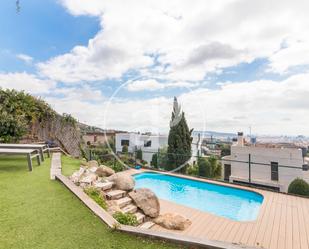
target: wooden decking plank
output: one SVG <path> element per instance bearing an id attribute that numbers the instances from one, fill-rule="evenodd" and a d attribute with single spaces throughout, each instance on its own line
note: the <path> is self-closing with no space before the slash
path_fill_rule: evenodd
<path id="1" fill-rule="evenodd" d="M 268 247 L 267 248 L 273 249 L 277 249 L 278 245 L 278 241 L 280 226 L 280 221 L 281 217 L 282 205 L 280 201 L 276 206 L 276 210 L 274 219 L 272 232 L 270 234 L 270 242 Z M 280 197 L 282 198 L 281 195 Z"/>
<path id="2" fill-rule="evenodd" d="M 250 229 L 251 226 L 252 228 L 252 223 L 246 222 L 245 222 L 241 224 L 233 239 L 232 238 L 232 242 L 239 244 L 242 244 L 243 243 L 242 240 L 241 240 L 246 230 Z"/>
<path id="3" fill-rule="evenodd" d="M 267 220 L 266 227 L 264 227 L 264 231 L 261 231 L 261 242 L 260 244 L 264 246 L 262 247 L 268 248 L 270 247 L 271 237 L 272 239 L 273 233 L 274 222 L 277 212 L 280 212 L 280 205 L 278 205 L 278 202 L 280 202 L 280 195 L 274 195 L 273 201 L 271 206 L 271 210 L 270 210 L 268 219 Z"/>
<path id="4" fill-rule="evenodd" d="M 268 221 L 270 221 L 272 217 L 271 215 L 274 209 L 272 207 L 274 204 L 274 196 L 272 196 L 270 200 L 270 203 L 267 210 L 265 214 L 265 216 L 260 225 L 257 232 L 254 244 L 255 245 L 263 246 L 264 248 L 263 241 L 265 233 L 265 231 L 271 224 L 272 223 Z"/>
<path id="5" fill-rule="evenodd" d="M 307 241 L 307 248 L 309 248 L 309 199 L 306 199 L 302 198 L 301 202 L 302 206 L 302 210 L 303 214 L 305 227 L 304 236 L 306 237 Z"/>
<path id="6" fill-rule="evenodd" d="M 302 206 L 301 198 L 297 198 L 295 202 L 296 204 L 297 211 L 298 217 L 298 226 L 299 234 L 300 248 L 303 249 L 308 249 L 308 247 L 306 235 L 306 228 L 304 222 L 305 217 L 304 216 Z"/>
<path id="7" fill-rule="evenodd" d="M 214 234 L 211 239 L 213 240 L 217 240 L 222 239 L 222 241 L 225 241 L 226 240 L 225 236 L 227 235 L 225 232 L 226 227 L 229 225 L 230 221 L 226 219 L 221 223 L 221 225 L 220 226 Z"/>
<path id="8" fill-rule="evenodd" d="M 294 204 L 292 207 L 292 217 L 293 221 L 292 225 L 293 233 L 293 249 L 300 249 L 300 236 L 299 225 L 298 214 L 298 210 L 296 206 Z"/>
<path id="9" fill-rule="evenodd" d="M 244 223 L 240 222 L 235 222 L 232 224 L 228 227 L 227 227 L 226 231 L 227 237 L 226 235 L 225 241 L 237 243 L 238 242 L 234 242 L 234 239 L 236 235 L 239 231 L 242 225 L 245 226 Z"/>
<path id="10" fill-rule="evenodd" d="M 247 240 L 244 244 L 252 246 L 256 246 L 256 238 L 260 228 L 261 224 L 267 215 L 269 211 L 270 205 L 272 201 L 272 195 L 265 194 L 264 200 L 263 207 L 256 223 L 254 223 L 252 230 L 247 236 Z"/>
<path id="11" fill-rule="evenodd" d="M 285 248 L 290 249 L 294 248 L 293 247 L 293 231 L 292 226 L 293 222 L 292 215 L 292 207 L 290 203 L 290 199 L 288 196 L 287 201 L 287 206 L 286 204 L 287 210 L 287 214 L 286 212 L 287 217 L 286 230 L 285 229 L 286 235 L 286 244 Z"/>
<path id="12" fill-rule="evenodd" d="M 286 247 L 286 233 L 287 215 L 287 204 L 286 206 L 287 200 L 287 196 L 285 195 L 282 196 L 281 210 L 281 214 L 279 228 L 279 232 L 277 240 L 278 240 L 277 248 L 280 249 L 285 249 Z"/>
<path id="13" fill-rule="evenodd" d="M 209 237 L 209 233 L 214 224 L 218 221 L 218 217 L 213 215 L 209 215 L 211 216 L 208 216 L 207 221 L 207 226 L 202 229 L 200 229 L 200 231 L 201 232 L 195 231 L 199 229 L 198 227 L 194 230 L 195 234 L 203 236 L 207 236 L 208 239 Z M 201 220 L 200 218 L 199 220 Z"/>

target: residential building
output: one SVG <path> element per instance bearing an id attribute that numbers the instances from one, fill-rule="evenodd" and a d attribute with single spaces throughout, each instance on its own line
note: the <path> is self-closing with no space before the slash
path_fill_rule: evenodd
<path id="1" fill-rule="evenodd" d="M 243 133 L 238 133 L 238 141 L 231 146 L 231 155 L 224 157 L 223 160 L 224 167 L 223 168 L 224 172 L 223 176 L 225 180 L 232 182 L 245 183 L 245 184 L 250 183 L 253 185 L 261 186 L 270 188 L 284 192 L 287 192 L 289 184 L 297 177 L 302 178 L 305 180 L 309 181 L 308 160 L 305 156 L 307 152 L 302 148 L 300 148 L 291 144 L 246 144 L 243 137 Z"/>
<path id="2" fill-rule="evenodd" d="M 168 136 L 166 135 L 141 134 L 141 133 L 117 133 L 115 137 L 116 152 L 121 152 L 124 145 L 128 145 L 128 152 L 133 153 L 136 149 L 141 149 L 143 153 L 143 160 L 147 161 L 150 164 L 153 154 L 158 152 L 159 148 L 163 148 L 168 146 Z M 197 136 L 193 136 L 193 139 L 191 147 L 192 149 L 192 157 L 189 162 L 193 164 L 197 162 L 197 155 L 201 155 L 201 139 Z"/>
<path id="3" fill-rule="evenodd" d="M 114 139 L 116 132 L 113 130 L 108 130 L 104 132 L 102 131 L 87 132 L 87 133 L 83 135 L 83 140 L 84 140 L 86 144 L 88 144 L 96 146 L 102 144 L 104 144 L 111 139 Z"/>
<path id="4" fill-rule="evenodd" d="M 131 133 L 120 133 L 116 134 L 115 142 L 116 146 L 116 152 L 121 152 L 124 145 L 128 146 L 128 151 L 132 154 L 135 150 L 140 149 L 143 151 L 143 160 L 147 161 L 149 163 L 151 162 L 152 156 L 153 154 L 158 152 L 159 148 L 163 148 L 163 147 L 167 146 L 168 137 L 165 135 L 153 135 L 149 134 Z"/>

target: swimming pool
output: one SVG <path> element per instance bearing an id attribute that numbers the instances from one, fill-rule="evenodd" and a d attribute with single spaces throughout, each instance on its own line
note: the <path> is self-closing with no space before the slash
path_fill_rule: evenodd
<path id="1" fill-rule="evenodd" d="M 141 188 L 143 187 L 148 188 L 155 192 L 159 198 L 175 202 L 175 203 L 190 207 L 238 221 L 251 221 L 256 219 L 261 205 L 263 201 L 263 196 L 255 192 L 214 184 L 173 176 L 157 173 L 152 173 L 148 172 L 134 175 L 134 177 L 136 184 L 135 188 Z"/>

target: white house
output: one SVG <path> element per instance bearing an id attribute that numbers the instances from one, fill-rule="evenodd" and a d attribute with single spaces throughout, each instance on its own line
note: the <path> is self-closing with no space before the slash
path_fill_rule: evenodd
<path id="1" fill-rule="evenodd" d="M 147 161 L 149 163 L 151 162 L 152 156 L 153 154 L 158 152 L 158 149 L 167 146 L 168 137 L 165 135 L 151 135 L 135 133 L 120 133 L 116 134 L 116 150 L 117 152 L 121 152 L 124 145 L 128 145 L 128 150 L 129 152 L 133 152 L 137 149 L 141 149 L 143 152 L 143 160 Z"/>
<path id="2" fill-rule="evenodd" d="M 143 152 L 143 159 L 149 163 L 151 162 L 152 157 L 154 153 L 157 153 L 160 148 L 167 147 L 168 143 L 168 135 L 153 135 L 149 134 L 129 133 L 117 133 L 115 137 L 116 148 L 116 152 L 121 152 L 124 145 L 128 145 L 128 151 L 133 152 L 137 149 L 141 149 Z M 197 160 L 196 156 L 201 153 L 201 141 L 199 137 L 195 136 L 194 135 L 191 147 L 192 149 L 192 157 L 189 163 L 193 163 Z"/>
<path id="3" fill-rule="evenodd" d="M 231 155 L 227 156 L 223 158 L 224 170 L 224 175 L 223 173 L 224 180 L 227 180 L 231 182 L 246 183 L 250 181 L 254 185 L 267 187 L 284 192 L 287 192 L 289 184 L 297 177 L 302 178 L 309 181 L 308 163 L 306 157 L 305 159 L 303 149 L 291 145 L 283 147 L 275 144 L 244 144 L 243 134 L 239 132 L 237 142 L 231 146 Z"/>

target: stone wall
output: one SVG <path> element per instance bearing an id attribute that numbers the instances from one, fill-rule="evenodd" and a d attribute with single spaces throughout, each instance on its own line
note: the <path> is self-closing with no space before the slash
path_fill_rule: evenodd
<path id="1" fill-rule="evenodd" d="M 81 135 L 80 130 L 77 123 L 75 126 L 71 123 L 65 122 L 59 114 L 55 118 L 49 121 L 45 121 L 41 123 L 37 122 L 30 126 L 30 130 L 28 136 L 25 137 L 24 142 L 31 140 L 31 142 L 40 141 L 44 141 L 51 140 L 68 153 L 74 157 L 80 157 L 81 153 L 80 151 Z"/>

